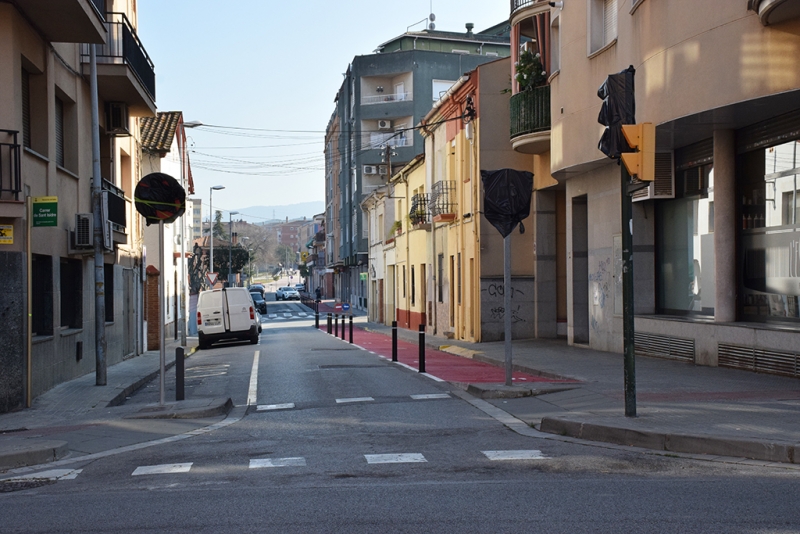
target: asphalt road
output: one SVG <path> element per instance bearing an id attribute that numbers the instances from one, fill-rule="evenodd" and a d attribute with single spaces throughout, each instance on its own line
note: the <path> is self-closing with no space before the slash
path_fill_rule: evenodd
<path id="1" fill-rule="evenodd" d="M 311 328 L 311 320 L 295 318 L 265 322 L 259 347 L 235 342 L 196 353 L 186 364 L 187 397 L 229 395 L 237 406 L 227 419 L 235 423 L 183 440 L 79 464 L 73 478 L 0 495 L 0 524 L 3 532 L 445 532 L 704 532 L 781 533 L 800 532 L 800 478 L 796 471 L 691 460 L 564 441 L 520 436 L 463 400 L 450 384 L 437 382 Z M 157 399 L 157 388 L 147 387 L 128 401 L 144 403 Z M 270 306 L 295 307 L 299 304 L 270 302 Z"/>

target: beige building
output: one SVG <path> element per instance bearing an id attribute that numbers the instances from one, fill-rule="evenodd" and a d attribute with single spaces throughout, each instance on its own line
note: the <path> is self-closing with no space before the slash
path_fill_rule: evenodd
<path id="1" fill-rule="evenodd" d="M 49 3 L 45 11 L 39 2 L 23 0 L 0 4 L 0 162 L 0 260 L 4 289 L 0 307 L 4 311 L 4 326 L 0 341 L 0 412 L 22 407 L 39 394 L 64 381 L 96 370 L 96 345 L 108 366 L 143 351 L 141 313 L 143 268 L 141 254 L 143 226 L 133 204 L 133 190 L 141 175 L 137 117 L 155 115 L 155 82 L 153 66 L 136 34 L 137 16 L 134 2 L 119 0 L 67 0 Z M 96 46 L 99 109 L 103 268 L 105 317 L 96 318 L 95 267 L 93 233 L 92 95 L 90 89 L 90 46 Z M 96 335 L 98 320 L 105 334 L 101 343 Z"/>
<path id="2" fill-rule="evenodd" d="M 800 121 L 800 20 L 795 0 L 671 0 L 604 0 L 566 1 L 553 8 L 545 1 L 512 0 L 512 60 L 519 61 L 526 47 L 541 52 L 547 84 L 536 91 L 513 85 L 511 142 L 517 151 L 534 154 L 534 162 L 548 159 L 557 184 L 547 188 L 537 183 L 534 202 L 537 271 L 546 255 L 558 282 L 558 320 L 565 304 L 568 342 L 616 352 L 623 351 L 621 284 L 621 169 L 597 149 L 603 127 L 597 123 L 601 102 L 596 91 L 609 74 L 635 67 L 636 121 L 656 124 L 656 182 L 634 196 L 633 233 L 636 351 L 705 365 L 737 367 L 797 376 L 800 317 L 798 281 L 798 192 Z M 537 108 L 538 98 L 547 98 L 550 104 Z"/>

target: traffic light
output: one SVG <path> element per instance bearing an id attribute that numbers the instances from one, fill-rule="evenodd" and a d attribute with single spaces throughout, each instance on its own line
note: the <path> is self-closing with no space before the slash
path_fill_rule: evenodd
<path id="1" fill-rule="evenodd" d="M 639 150 L 636 152 L 622 153 L 621 158 L 630 175 L 635 176 L 642 181 L 653 181 L 655 172 L 655 127 L 653 123 L 646 122 L 638 124 L 626 125 L 621 126 L 624 137 L 630 147 Z"/>
<path id="2" fill-rule="evenodd" d="M 621 128 L 623 124 L 635 124 L 634 67 L 630 67 L 616 74 L 609 75 L 598 90 L 597 94 L 603 101 L 600 113 L 598 117 L 598 122 L 606 127 L 598 144 L 599 150 L 612 159 L 619 159 L 621 153 L 630 151 L 623 138 Z"/>

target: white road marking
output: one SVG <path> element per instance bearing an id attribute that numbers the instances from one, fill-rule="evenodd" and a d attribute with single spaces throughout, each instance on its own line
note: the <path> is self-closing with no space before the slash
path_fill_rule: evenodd
<path id="1" fill-rule="evenodd" d="M 548 457 L 544 456 L 540 450 L 508 450 L 504 451 L 481 451 L 488 459 L 493 461 L 514 460 L 532 460 L 547 459 Z"/>
<path id="2" fill-rule="evenodd" d="M 269 314 L 268 317 L 270 319 L 275 319 L 277 318 L 277 314 Z"/>
<path id="3" fill-rule="evenodd" d="M 286 313 L 286 312 L 282 315 L 286 318 L 291 318 L 292 316 L 292 314 L 290 313 Z"/>
<path id="4" fill-rule="evenodd" d="M 251 459 L 249 465 L 250 470 L 251 469 L 277 467 L 303 467 L 307 466 L 305 458 L 301 457 L 294 457 L 290 458 L 268 459 Z"/>
<path id="5" fill-rule="evenodd" d="M 415 400 L 441 399 L 448 399 L 452 397 L 448 394 L 444 393 L 442 394 L 429 394 L 411 395 L 411 398 Z"/>
<path id="6" fill-rule="evenodd" d="M 374 401 L 374 397 L 361 397 L 357 398 L 350 398 L 336 399 L 336 403 L 344 403 L 365 402 Z"/>
<path id="7" fill-rule="evenodd" d="M 278 410 L 291 409 L 295 408 L 295 403 L 284 403 L 282 404 L 260 405 L 257 406 L 257 411 L 265 411 Z"/>
<path id="8" fill-rule="evenodd" d="M 257 392 L 258 370 L 260 351 L 256 350 L 254 354 L 254 359 L 251 371 L 251 375 L 249 384 L 248 397 L 247 402 L 248 406 L 257 405 Z"/>
<path id="9" fill-rule="evenodd" d="M 299 312 L 298 315 L 300 317 L 305 317 L 308 315 L 304 312 Z"/>
<path id="10" fill-rule="evenodd" d="M 71 480 L 76 478 L 82 471 L 82 469 L 73 470 L 71 469 L 54 469 L 36 473 L 14 477 L 1 480 L 20 480 L 35 479 L 60 480 Z"/>
<path id="11" fill-rule="evenodd" d="M 419 453 L 397 453 L 395 454 L 380 454 L 364 455 L 369 465 L 370 464 L 401 463 L 417 463 L 428 462 L 423 455 Z"/>
<path id="12" fill-rule="evenodd" d="M 192 466 L 192 462 L 187 463 L 166 464 L 151 466 L 138 466 L 131 475 L 135 476 L 157 474 L 167 474 L 188 472 Z"/>

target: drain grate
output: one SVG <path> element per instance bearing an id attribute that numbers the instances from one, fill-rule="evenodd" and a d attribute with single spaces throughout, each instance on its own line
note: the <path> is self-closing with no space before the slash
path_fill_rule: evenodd
<path id="1" fill-rule="evenodd" d="M 693 363 L 695 355 L 695 349 L 694 340 L 679 338 L 648 333 L 635 333 L 635 351 L 636 355 L 656 357 L 683 361 Z"/>
<path id="2" fill-rule="evenodd" d="M 800 354 L 793 352 L 779 351 L 720 343 L 718 347 L 718 364 L 722 367 L 740 369 L 792 377 L 800 378 Z"/>

